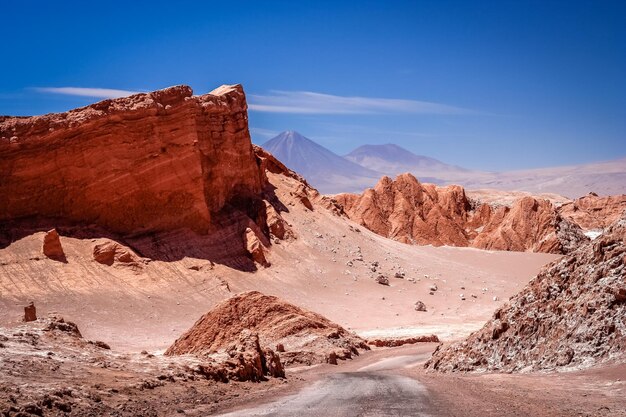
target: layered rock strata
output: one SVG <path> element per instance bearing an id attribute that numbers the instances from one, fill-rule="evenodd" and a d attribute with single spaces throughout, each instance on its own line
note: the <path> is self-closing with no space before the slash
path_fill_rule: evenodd
<path id="1" fill-rule="evenodd" d="M 176 86 L 153 92 L 105 101 L 63 113 L 31 117 L 3 117 L 0 122 L 0 246 L 40 229 L 52 226 L 68 232 L 74 226 L 98 228 L 92 237 L 112 237 L 132 246 L 142 255 L 167 259 L 189 255 L 189 251 L 206 252 L 221 258 L 248 256 L 242 237 L 251 220 L 268 239 L 270 232 L 283 239 L 286 233 L 278 207 L 270 207 L 272 197 L 262 163 L 282 168 L 269 158 L 257 157 L 249 137 L 245 96 L 241 85 L 221 86 L 207 95 L 194 96 L 188 86 Z M 189 237 L 217 234 L 216 240 L 229 239 L 226 245 Z M 170 247 L 176 247 L 185 253 L 177 254 Z M 194 256 L 207 257 L 206 253 L 190 253 Z"/>

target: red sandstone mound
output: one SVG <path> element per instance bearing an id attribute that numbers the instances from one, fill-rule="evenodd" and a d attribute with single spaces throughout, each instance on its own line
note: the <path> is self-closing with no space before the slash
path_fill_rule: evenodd
<path id="1" fill-rule="evenodd" d="M 267 240 L 271 234 L 282 240 L 287 233 L 280 214 L 281 203 L 276 201 L 265 174 L 265 169 L 288 170 L 272 157 L 255 153 L 248 130 L 246 100 L 241 85 L 221 87 L 206 95 L 194 96 L 190 87 L 182 86 L 105 101 L 64 113 L 30 117 L 3 117 L 0 121 L 0 208 L 0 247 L 31 233 L 56 227 L 68 231 L 81 227 L 97 228 L 106 232 L 89 237 L 113 236 L 144 256 L 168 260 L 190 256 L 210 258 L 238 267 L 244 257 L 264 263 L 260 256 L 247 251 L 243 236 L 251 221 Z M 110 263 L 110 255 L 93 255 Z M 214 239 L 204 237 L 218 234 Z"/>
<path id="2" fill-rule="evenodd" d="M 331 357 L 346 359 L 359 354 L 359 349 L 369 349 L 364 340 L 350 333 L 340 326 L 319 315 L 283 301 L 276 297 L 264 295 L 256 291 L 251 291 L 236 295 L 222 302 L 202 317 L 165 352 L 166 355 L 195 354 L 211 354 L 226 350 L 237 340 L 242 332 L 249 331 L 258 334 L 261 346 L 276 346 L 281 345 L 285 352 L 279 355 L 285 364 L 299 363 L 308 364 L 327 362 Z"/>
<path id="3" fill-rule="evenodd" d="M 362 195 L 346 194 L 337 195 L 336 199 L 350 218 L 378 234 L 406 243 L 463 246 L 471 246 L 485 249 L 566 253 L 587 239 L 575 224 L 563 219 L 549 201 L 526 197 L 515 202 L 512 207 L 500 206 L 493 207 L 487 204 L 478 205 L 468 199 L 463 188 L 459 186 L 438 187 L 431 184 L 421 184 L 412 174 L 401 174 L 394 180 L 384 176 L 373 189 L 366 190 Z"/>
<path id="4" fill-rule="evenodd" d="M 563 367 L 587 367 L 606 361 L 626 362 L 626 215 L 610 227 L 604 235 L 548 266 L 504 306 L 495 312 L 494 317 L 479 331 L 472 334 L 464 341 L 436 351 L 426 365 L 430 369 L 442 371 L 474 371 L 495 370 L 508 372 L 558 368 Z"/>

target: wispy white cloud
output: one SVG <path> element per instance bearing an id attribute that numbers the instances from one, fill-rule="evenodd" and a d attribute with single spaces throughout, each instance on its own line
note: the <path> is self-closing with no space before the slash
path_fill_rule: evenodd
<path id="1" fill-rule="evenodd" d="M 123 97 L 139 93 L 140 92 L 126 90 L 102 88 L 65 87 L 38 87 L 33 90 L 43 93 L 49 93 L 76 96 L 98 98 L 116 98 Z"/>
<path id="2" fill-rule="evenodd" d="M 400 113 L 425 114 L 472 114 L 477 113 L 471 110 L 439 103 L 424 101 L 401 99 L 340 96 L 306 91 L 271 91 L 270 94 L 264 95 L 254 94 L 249 96 L 249 109 L 253 111 L 279 113 L 306 114 L 377 114 Z"/>
<path id="3" fill-rule="evenodd" d="M 268 129 L 260 128 L 250 127 L 250 132 L 255 135 L 270 138 L 277 136 L 280 132 Z"/>

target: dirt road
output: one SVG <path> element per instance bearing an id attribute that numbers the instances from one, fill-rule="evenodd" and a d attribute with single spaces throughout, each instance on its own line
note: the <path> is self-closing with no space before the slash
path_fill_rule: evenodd
<path id="1" fill-rule="evenodd" d="M 380 359 L 353 372 L 341 372 L 328 375 L 309 386 L 294 394 L 280 399 L 274 402 L 225 414 L 222 416 L 299 416 L 303 417 L 334 416 L 352 417 L 361 416 L 429 416 L 428 409 L 428 393 L 425 387 L 417 380 L 404 375 L 398 375 L 395 371 L 412 367 L 424 361 L 428 353 L 420 353 Z"/>
<path id="2" fill-rule="evenodd" d="M 565 373 L 450 375 L 425 372 L 421 366 L 434 348 L 434 344 L 423 345 L 373 351 L 341 366 L 307 370 L 298 377 L 297 389 L 286 392 L 273 391 L 239 403 L 235 408 L 227 408 L 221 416 L 292 416 L 305 417 L 328 416 L 420 416 L 443 417 L 515 417 L 626 416 L 624 396 L 626 388 L 623 378 L 626 368 L 622 365 Z"/>
<path id="3" fill-rule="evenodd" d="M 379 371 L 364 372 L 338 373 L 327 377 L 302 390 L 298 393 L 269 404 L 265 404 L 252 409 L 236 411 L 223 416 L 299 416 L 303 417 L 332 416 L 428 416 L 427 408 L 428 398 L 426 389 L 416 380 L 405 376 L 387 374 Z"/>

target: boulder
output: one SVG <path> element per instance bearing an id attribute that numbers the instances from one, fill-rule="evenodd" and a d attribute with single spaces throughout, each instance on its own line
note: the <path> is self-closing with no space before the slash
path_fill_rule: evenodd
<path id="1" fill-rule="evenodd" d="M 30 302 L 29 305 L 24 307 L 24 321 L 26 322 L 37 321 L 36 308 L 33 302 Z"/>
<path id="2" fill-rule="evenodd" d="M 251 256 L 254 261 L 258 264 L 265 266 L 269 266 L 270 265 L 265 256 L 265 248 L 256 232 L 249 227 L 245 231 L 243 237 L 244 243 L 246 250 Z"/>
<path id="3" fill-rule="evenodd" d="M 417 311 L 425 312 L 427 311 L 426 306 L 422 301 L 417 301 L 414 307 L 416 312 Z"/>
<path id="4" fill-rule="evenodd" d="M 140 258 L 131 250 L 114 241 L 108 241 L 106 242 L 95 245 L 93 249 L 93 259 L 97 262 L 106 265 L 112 265 L 116 262 L 124 264 L 137 264 Z"/>
<path id="5" fill-rule="evenodd" d="M 285 377 L 285 372 L 278 355 L 268 348 L 262 349 L 260 346 L 258 334 L 247 330 L 241 332 L 238 342 L 229 347 L 226 351 L 231 359 L 226 362 L 229 379 L 240 381 L 254 381 L 256 382 L 264 380 L 266 375 L 274 377 Z"/>
<path id="6" fill-rule="evenodd" d="M 385 276 L 381 274 L 380 274 L 376 277 L 375 281 L 379 284 L 387 286 L 389 285 L 389 279 Z"/>
<path id="7" fill-rule="evenodd" d="M 266 207 L 266 211 L 267 223 L 270 233 L 279 239 L 284 239 L 290 234 L 290 230 L 287 224 L 280 214 L 276 210 L 268 201 L 264 201 Z"/>
<path id="8" fill-rule="evenodd" d="M 59 235 L 56 229 L 52 229 L 45 233 L 43 241 L 43 246 L 42 248 L 44 255 L 51 259 L 61 261 L 65 261 L 66 257 L 63 249 L 61 243 Z"/>

